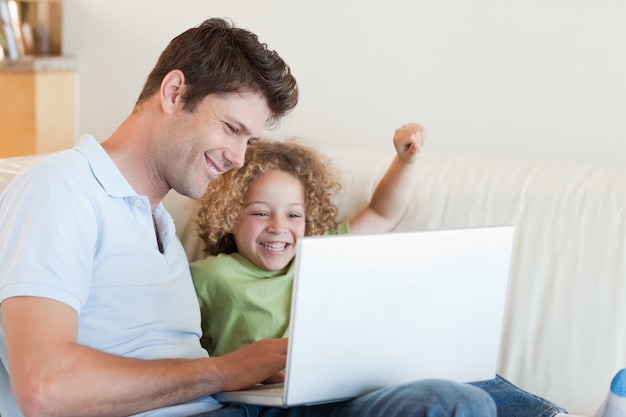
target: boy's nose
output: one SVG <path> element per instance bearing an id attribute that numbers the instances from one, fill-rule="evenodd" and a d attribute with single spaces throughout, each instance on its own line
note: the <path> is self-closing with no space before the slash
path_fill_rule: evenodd
<path id="1" fill-rule="evenodd" d="M 277 218 L 276 217 L 272 219 L 268 228 L 270 231 L 275 233 L 284 231 L 286 229 L 284 223 L 281 218 Z"/>

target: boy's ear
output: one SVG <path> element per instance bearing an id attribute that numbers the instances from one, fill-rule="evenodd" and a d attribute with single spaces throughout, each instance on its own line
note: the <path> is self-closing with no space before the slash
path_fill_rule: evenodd
<path id="1" fill-rule="evenodd" d="M 186 86 L 184 73 L 179 70 L 172 70 L 163 78 L 160 91 L 160 99 L 162 110 L 168 114 L 172 114 L 177 107 L 179 105 L 183 103 L 182 99 Z"/>

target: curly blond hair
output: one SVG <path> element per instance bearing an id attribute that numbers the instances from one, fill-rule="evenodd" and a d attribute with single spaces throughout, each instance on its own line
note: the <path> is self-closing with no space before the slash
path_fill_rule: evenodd
<path id="1" fill-rule="evenodd" d="M 247 149 L 244 167 L 223 174 L 209 184 L 205 195 L 195 202 L 195 220 L 197 232 L 205 244 L 204 252 L 213 255 L 238 252 L 232 231 L 243 205 L 245 193 L 252 181 L 261 175 L 270 171 L 279 170 L 290 174 L 299 179 L 304 189 L 305 207 L 305 236 L 320 235 L 337 227 L 336 218 L 338 211 L 333 199 L 341 187 L 337 172 L 333 169 L 329 158 L 312 148 L 298 143 L 292 138 L 284 142 L 276 141 L 260 141 Z"/>

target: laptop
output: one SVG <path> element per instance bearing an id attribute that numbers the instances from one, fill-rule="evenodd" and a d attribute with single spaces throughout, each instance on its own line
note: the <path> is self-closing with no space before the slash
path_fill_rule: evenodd
<path id="1" fill-rule="evenodd" d="M 308 405 L 346 400 L 383 387 L 428 378 L 442 378 L 462 382 L 487 380 L 495 378 L 499 349 L 515 227 L 506 225 L 474 228 L 361 235 L 340 235 L 301 238 L 298 244 L 293 290 L 285 381 L 281 384 L 259 385 L 246 390 L 219 393 L 214 396 L 221 402 L 236 402 L 276 407 Z"/>

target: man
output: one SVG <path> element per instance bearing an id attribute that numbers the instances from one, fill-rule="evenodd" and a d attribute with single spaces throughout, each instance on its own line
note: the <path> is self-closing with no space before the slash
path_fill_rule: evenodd
<path id="1" fill-rule="evenodd" d="M 297 103 L 298 87 L 286 63 L 251 33 L 220 19 L 210 19 L 174 38 L 162 54 L 148 78 L 133 111 L 102 145 L 86 134 L 76 148 L 49 157 L 17 176 L 0 197 L 0 414 L 4 416 L 126 416 L 130 415 L 173 416 L 207 415 L 216 417 L 253 415 L 276 416 L 490 416 L 496 414 L 492 399 L 479 388 L 442 381 L 426 381 L 383 390 L 347 402 L 323 406 L 271 410 L 239 405 L 225 407 L 210 396 L 214 392 L 244 388 L 260 382 L 280 380 L 286 357 L 286 339 L 264 340 L 224 356 L 209 358 L 201 347 L 199 310 L 183 248 L 175 235 L 172 219 L 160 203 L 170 188 L 195 199 L 203 195 L 208 183 L 226 170 L 241 167 L 246 147 L 260 138 L 263 128 L 289 112 Z"/>

